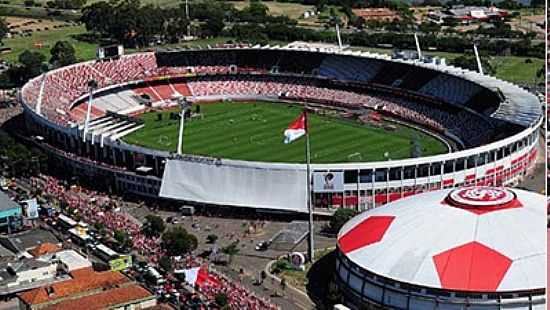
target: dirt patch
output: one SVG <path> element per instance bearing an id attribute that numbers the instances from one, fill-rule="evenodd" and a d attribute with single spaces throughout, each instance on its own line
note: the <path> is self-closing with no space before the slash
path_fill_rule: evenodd
<path id="1" fill-rule="evenodd" d="M 10 30 L 11 35 L 15 36 L 29 34 L 34 32 L 47 31 L 60 28 L 71 26 L 71 24 L 66 22 L 56 20 L 44 19 L 39 19 L 19 17 L 6 17 L 6 21 Z"/>

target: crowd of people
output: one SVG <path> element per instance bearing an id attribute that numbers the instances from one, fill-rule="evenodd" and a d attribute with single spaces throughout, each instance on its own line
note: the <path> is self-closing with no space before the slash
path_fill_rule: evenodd
<path id="1" fill-rule="evenodd" d="M 119 201 L 104 194 L 77 186 L 67 186 L 54 177 L 42 175 L 31 179 L 31 186 L 39 191 L 44 198 L 52 201 L 56 201 L 63 205 L 66 213 L 90 224 L 101 223 L 108 234 L 113 235 L 115 231 L 124 231 L 130 236 L 133 250 L 146 259 L 152 266 L 158 266 L 160 259 L 166 254 L 162 247 L 160 238 L 147 236 L 142 231 L 139 222 L 119 207 Z M 220 273 L 211 269 L 208 274 L 211 281 L 195 287 L 196 291 L 192 293 L 183 291 L 182 286 L 177 284 L 177 278 L 172 276 L 167 277 L 170 281 L 163 285 L 163 291 L 169 291 L 176 287 L 181 289 L 181 302 L 187 302 L 191 300 L 197 300 L 197 293 L 200 300 L 206 305 L 214 303 L 217 295 L 221 293 L 226 296 L 231 309 L 279 309 L 276 305 L 269 301 L 254 294 L 248 290 L 237 281 L 232 280 Z M 174 269 L 183 269 L 201 266 L 207 266 L 209 262 L 190 254 L 174 260 Z"/>

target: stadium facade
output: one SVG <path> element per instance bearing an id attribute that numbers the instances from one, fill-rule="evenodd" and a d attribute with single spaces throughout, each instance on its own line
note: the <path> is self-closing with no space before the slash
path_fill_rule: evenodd
<path id="1" fill-rule="evenodd" d="M 537 144 L 542 117 L 541 105 L 536 96 L 513 84 L 474 72 L 431 61 L 393 59 L 389 56 L 362 52 L 272 47 L 267 46 L 194 50 L 167 50 L 123 56 L 107 60 L 84 62 L 50 71 L 29 81 L 22 89 L 19 97 L 24 108 L 27 127 L 42 147 L 68 172 L 92 179 L 101 178 L 102 183 L 120 192 L 200 203 L 306 212 L 305 164 L 255 162 L 195 156 L 183 156 L 124 143 L 120 138 L 144 126 L 133 117 L 155 107 L 177 106 L 176 97 L 184 96 L 191 101 L 244 100 L 257 99 L 261 100 L 307 102 L 314 106 L 355 112 L 374 111 L 394 120 L 408 123 L 443 137 L 456 147 L 452 152 L 434 156 L 375 162 L 312 164 L 314 200 L 316 206 L 347 206 L 363 210 L 421 192 L 471 185 L 512 185 L 519 181 L 533 165 L 537 154 Z M 93 91 L 93 105 L 88 105 L 90 79 L 99 84 Z M 327 172 L 332 174 L 333 184 L 323 184 Z M 88 127 L 84 125 L 88 108 L 91 116 Z"/>
<path id="2" fill-rule="evenodd" d="M 395 309 L 545 309 L 546 264 L 545 217 L 545 197 L 539 194 L 515 189 L 484 187 L 465 188 L 441 190 L 406 198 L 376 209 L 366 211 L 350 220 L 339 232 L 337 247 L 336 278 L 348 305 L 353 309 L 380 307 Z"/>

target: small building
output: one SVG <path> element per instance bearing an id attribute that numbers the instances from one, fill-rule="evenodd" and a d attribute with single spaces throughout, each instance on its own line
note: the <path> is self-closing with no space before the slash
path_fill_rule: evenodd
<path id="1" fill-rule="evenodd" d="M 20 205 L 10 199 L 8 195 L 0 191 L 0 231 L 6 231 L 8 232 L 12 230 L 17 229 L 22 225 L 22 209 Z"/>
<path id="2" fill-rule="evenodd" d="M 8 295 L 37 287 L 54 282 L 57 276 L 57 264 L 42 261 L 32 258 L 23 258 L 6 264 L 4 268 L 0 270 L 0 295 Z"/>
<path id="3" fill-rule="evenodd" d="M 481 22 L 501 19 L 509 15 L 509 12 L 493 6 L 489 7 L 467 6 L 460 5 L 458 6 L 454 6 L 448 9 L 437 10 L 428 12 L 427 17 L 429 21 L 440 24 L 448 20 L 454 21 L 458 23 L 467 24 L 474 22 Z"/>
<path id="4" fill-rule="evenodd" d="M 50 253 L 46 254 L 40 257 L 39 256 L 39 260 L 58 264 L 58 270 L 62 270 L 63 272 L 68 273 L 81 269 L 86 268 L 92 268 L 92 263 L 88 259 L 80 254 L 74 250 L 63 250 L 58 252 Z"/>

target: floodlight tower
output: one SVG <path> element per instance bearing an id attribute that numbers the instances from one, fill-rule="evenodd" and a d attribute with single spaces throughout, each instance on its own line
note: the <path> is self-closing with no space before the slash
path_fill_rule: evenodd
<path id="1" fill-rule="evenodd" d="M 185 10 L 187 22 L 188 23 L 187 28 L 187 35 L 189 38 L 190 34 L 191 23 L 190 19 L 189 14 L 189 9 L 188 0 L 185 0 Z"/>
<path id="2" fill-rule="evenodd" d="M 92 103 L 93 99 L 93 92 L 96 88 L 97 90 L 98 85 L 96 81 L 92 79 L 88 82 L 89 94 L 88 104 L 83 133 L 83 142 L 86 142 L 86 137 L 88 132 L 91 112 Z"/>
<path id="3" fill-rule="evenodd" d="M 183 134 L 185 122 L 185 115 L 187 110 L 191 105 L 186 99 L 186 98 L 182 96 L 182 97 L 178 98 L 178 104 L 180 105 L 181 109 L 181 113 L 179 131 L 178 139 L 177 152 L 178 155 L 182 155 L 183 153 L 182 149 L 183 145 Z"/>
<path id="4" fill-rule="evenodd" d="M 342 50 L 342 43 L 340 31 L 340 18 L 337 16 L 333 16 L 332 19 L 335 25 L 335 27 L 338 43 L 339 49 Z"/>
<path id="5" fill-rule="evenodd" d="M 414 33 L 414 37 L 417 51 L 419 61 L 420 60 L 422 60 L 422 54 L 419 41 L 417 34 L 418 33 Z"/>
<path id="6" fill-rule="evenodd" d="M 474 52 L 476 59 L 477 64 L 479 73 L 482 74 L 483 74 L 483 69 L 479 55 L 475 42 L 473 46 Z"/>

